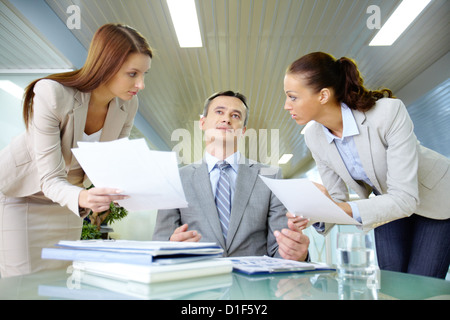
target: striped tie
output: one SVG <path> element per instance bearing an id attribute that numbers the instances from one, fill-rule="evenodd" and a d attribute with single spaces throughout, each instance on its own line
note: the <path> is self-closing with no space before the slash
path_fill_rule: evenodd
<path id="1" fill-rule="evenodd" d="M 226 240 L 228 229 L 231 210 L 231 196 L 230 179 L 226 171 L 229 166 L 231 165 L 224 161 L 222 162 L 218 162 L 217 166 L 220 170 L 220 175 L 217 186 L 216 191 L 216 204 L 218 211 L 219 215 L 219 219 L 221 223 L 222 231 L 225 240 Z"/>

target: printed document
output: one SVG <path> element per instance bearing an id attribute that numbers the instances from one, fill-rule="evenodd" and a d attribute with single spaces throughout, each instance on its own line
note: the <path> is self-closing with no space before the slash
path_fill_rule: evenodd
<path id="1" fill-rule="evenodd" d="M 272 179 L 261 176 L 260 177 L 287 209 L 290 212 L 298 216 L 302 216 L 305 218 L 309 218 L 312 223 L 318 222 L 322 222 L 349 225 L 360 225 L 360 223 L 348 215 L 331 200 L 318 189 L 312 182 L 307 179 Z"/>
<path id="2" fill-rule="evenodd" d="M 335 271 L 335 269 L 325 264 L 307 262 L 303 262 L 265 256 L 245 256 L 243 257 L 233 257 L 223 258 L 230 260 L 233 265 L 233 270 L 239 272 L 247 274 L 267 274 L 291 272 L 323 271 Z"/>
<path id="3" fill-rule="evenodd" d="M 149 149 L 144 139 L 130 140 L 126 138 L 108 142 L 78 142 L 78 147 L 71 150 L 83 169 L 95 187 L 101 187 L 116 188 L 122 191 L 131 198 L 118 201 L 119 205 L 131 212 L 158 209 L 182 208 L 187 207 L 185 196 L 181 183 L 176 156 L 175 152 L 154 151 Z"/>

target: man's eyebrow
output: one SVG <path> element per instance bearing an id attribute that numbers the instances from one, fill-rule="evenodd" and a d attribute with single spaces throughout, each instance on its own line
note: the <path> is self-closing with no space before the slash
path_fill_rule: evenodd
<path id="1" fill-rule="evenodd" d="M 215 106 L 214 109 L 214 110 L 218 110 L 227 109 L 227 107 L 225 106 L 217 105 L 219 106 Z M 242 114 L 242 112 L 238 109 L 232 109 L 232 112 L 236 112 L 240 114 L 241 116 Z"/>

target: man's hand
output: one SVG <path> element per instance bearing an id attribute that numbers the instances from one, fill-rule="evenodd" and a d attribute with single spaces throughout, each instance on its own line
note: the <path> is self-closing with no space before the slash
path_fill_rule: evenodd
<path id="1" fill-rule="evenodd" d="M 299 231 L 301 231 L 310 226 L 310 220 L 302 216 L 298 216 L 293 214 L 289 212 L 287 212 L 286 215 L 288 219 L 289 220 L 293 222 Z"/>
<path id="2" fill-rule="evenodd" d="M 189 225 L 185 224 L 176 229 L 170 238 L 170 241 L 174 241 L 185 242 L 183 241 L 190 242 L 197 242 L 201 239 L 201 235 L 195 230 L 191 231 L 188 231 L 188 226 Z"/>
<path id="3" fill-rule="evenodd" d="M 308 254 L 308 249 L 310 241 L 308 237 L 304 235 L 302 231 L 306 226 L 309 220 L 299 217 L 290 217 L 293 215 L 291 213 L 287 213 L 288 218 L 288 229 L 282 229 L 280 233 L 280 231 L 275 231 L 274 234 L 276 238 L 277 242 L 279 246 L 278 251 L 282 258 L 292 260 L 301 261 L 305 261 Z"/>

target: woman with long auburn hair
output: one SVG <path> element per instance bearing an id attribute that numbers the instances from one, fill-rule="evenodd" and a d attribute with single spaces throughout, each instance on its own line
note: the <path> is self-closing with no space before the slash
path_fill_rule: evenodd
<path id="1" fill-rule="evenodd" d="M 144 88 L 144 78 L 150 67 L 153 53 L 145 38 L 133 28 L 119 24 L 106 24 L 97 30 L 91 42 L 86 62 L 79 70 L 51 75 L 31 82 L 24 91 L 23 116 L 27 131 L 12 139 L 7 147 L 0 151 L 0 277 L 26 274 L 49 268 L 57 268 L 63 266 L 60 261 L 40 259 L 42 248 L 52 246 L 60 240 L 76 240 L 80 238 L 83 218 L 91 211 L 100 212 L 107 210 L 111 202 L 127 198 L 121 191 L 114 188 L 93 188 L 86 190 L 83 185 L 86 177 L 76 158 L 72 155 L 71 148 L 76 148 L 79 141 L 109 141 L 129 136 L 138 107 L 137 93 Z"/>
<path id="2" fill-rule="evenodd" d="M 315 52 L 306 55 L 293 62 L 288 68 L 284 80 L 284 89 L 287 97 L 284 108 L 299 125 L 305 125 L 312 120 L 312 125 L 305 131 L 305 141 L 312 154 L 324 185 L 318 187 L 349 215 L 361 223 L 365 231 L 374 230 L 378 262 L 381 269 L 445 278 L 450 264 L 450 169 L 450 159 L 420 145 L 413 131 L 413 124 L 402 101 L 393 97 L 391 90 L 371 91 L 364 87 L 362 78 L 355 62 L 347 57 L 336 59 L 327 53 Z M 319 232 L 327 233 L 332 225 L 321 223 L 315 226 Z M 349 202 L 348 187 L 356 192 L 360 200 Z M 372 193 L 377 196 L 369 198 Z"/>

